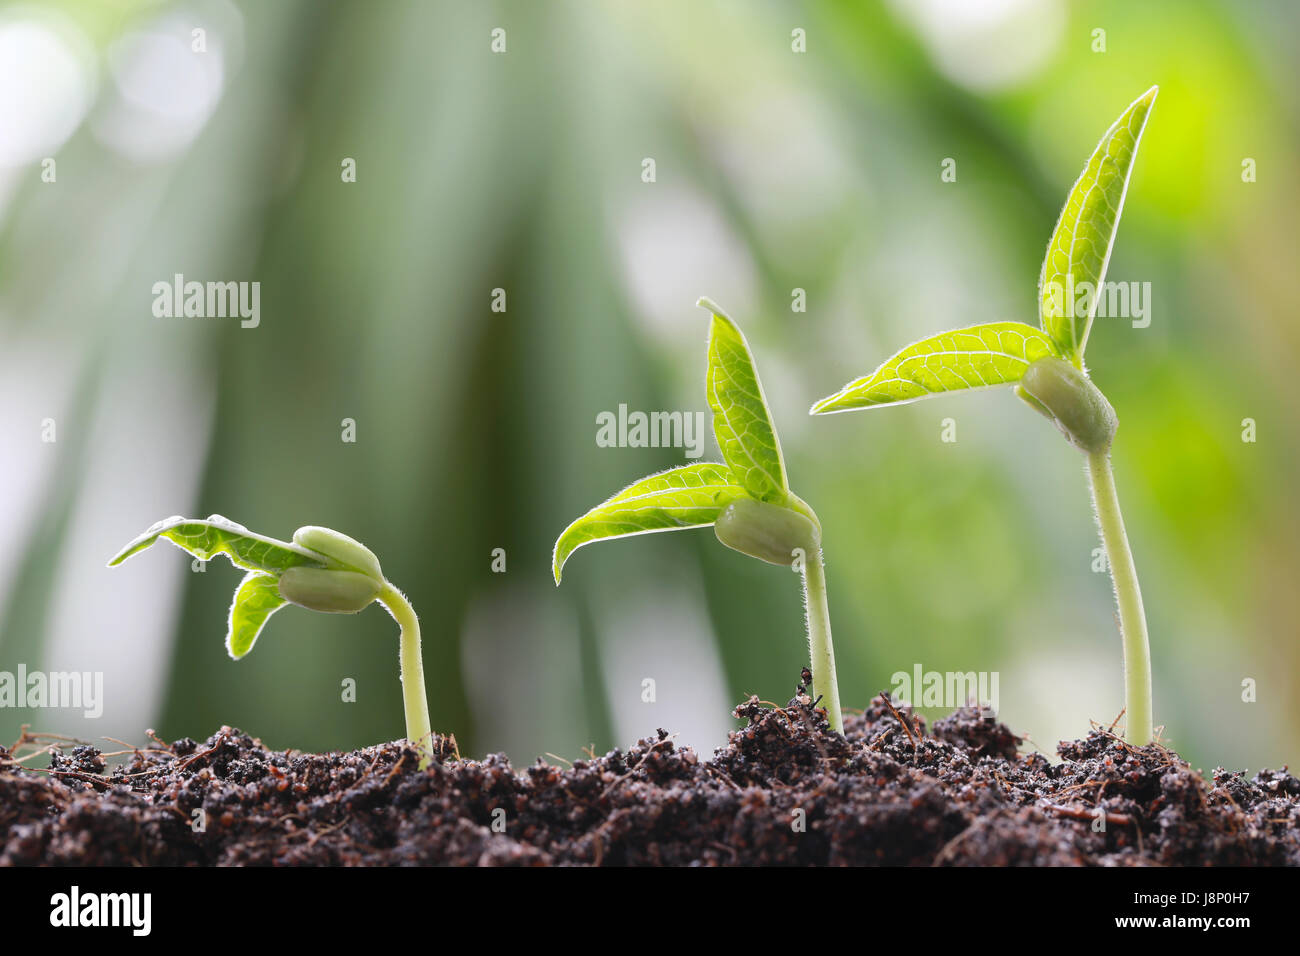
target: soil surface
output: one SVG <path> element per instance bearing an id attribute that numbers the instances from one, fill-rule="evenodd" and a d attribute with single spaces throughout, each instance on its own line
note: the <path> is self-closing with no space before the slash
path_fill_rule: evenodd
<path id="1" fill-rule="evenodd" d="M 90 745 L 56 750 L 48 772 L 26 770 L 0 747 L 0 864 L 151 865 L 288 865 L 503 864 L 624 865 L 1300 865 L 1300 781 L 1284 770 L 1245 775 L 1216 770 L 1209 782 L 1171 751 L 1155 744 L 1134 749 L 1103 728 L 1059 747 L 1061 764 L 1018 750 L 1021 741 L 1004 726 L 965 708 L 927 728 L 921 718 L 878 698 L 863 715 L 847 715 L 845 736 L 830 731 L 823 715 L 802 692 L 778 710 L 752 698 L 734 710 L 745 723 L 710 760 L 677 745 L 663 729 L 631 748 L 562 767 L 541 763 L 518 771 L 500 754 L 477 760 L 458 759 L 452 739 L 439 738 L 434 762 L 421 772 L 415 751 L 401 743 L 320 755 L 269 751 L 257 740 L 228 726 L 201 744 L 189 739 L 120 754 L 115 768 Z"/>

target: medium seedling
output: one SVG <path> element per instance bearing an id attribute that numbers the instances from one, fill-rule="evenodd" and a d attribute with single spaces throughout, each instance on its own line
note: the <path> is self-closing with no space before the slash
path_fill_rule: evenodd
<path id="1" fill-rule="evenodd" d="M 1047 249 L 1039 282 L 1040 328 L 1017 322 L 1001 322 L 942 333 L 909 345 L 884 362 L 873 374 L 849 383 L 842 390 L 814 404 L 811 412 L 821 414 L 908 403 L 949 391 L 1014 385 L 1016 394 L 1049 419 L 1086 456 L 1094 506 L 1117 597 L 1125 664 L 1126 740 L 1140 746 L 1153 739 L 1151 675 L 1147 629 L 1136 570 L 1125 531 L 1109 456 L 1118 421 L 1112 405 L 1091 381 L 1084 365 L 1084 351 L 1099 299 L 1139 143 L 1158 90 L 1154 86 L 1127 108 L 1102 138 L 1070 192 Z"/>
<path id="2" fill-rule="evenodd" d="M 802 573 L 814 695 L 826 709 L 829 722 L 836 731 L 843 731 L 828 609 L 819 520 L 809 505 L 790 490 L 781 448 L 747 342 L 736 324 L 707 298 L 697 303 L 713 313 L 707 349 L 706 392 L 713 415 L 714 433 L 725 464 L 703 462 L 678 467 L 639 480 L 568 525 L 555 544 L 552 569 L 558 586 L 564 564 L 575 549 L 602 539 L 712 526 L 721 544 L 766 562 L 790 567 Z"/>
<path id="3" fill-rule="evenodd" d="M 229 614 L 226 648 L 232 659 L 239 660 L 251 651 L 269 617 L 287 603 L 326 613 L 356 613 L 378 601 L 398 623 L 401 632 L 399 658 L 408 739 L 424 753 L 420 766 L 427 767 L 432 736 L 423 672 L 419 623 L 414 610 L 403 594 L 384 578 L 377 557 L 357 541 L 331 529 L 311 526 L 298 529 L 289 543 L 259 535 L 217 514 L 204 520 L 173 517 L 155 524 L 108 562 L 112 568 L 164 538 L 205 562 L 224 552 L 235 566 L 248 571 L 236 590 Z"/>

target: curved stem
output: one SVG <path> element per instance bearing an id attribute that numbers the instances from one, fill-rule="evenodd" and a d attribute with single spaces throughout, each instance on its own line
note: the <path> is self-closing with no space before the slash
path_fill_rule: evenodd
<path id="1" fill-rule="evenodd" d="M 401 630 L 399 656 L 407 735 L 411 743 L 424 753 L 419 765 L 422 770 L 430 763 L 429 753 L 432 745 L 432 729 L 428 711 L 421 650 L 421 637 L 418 619 L 412 606 L 402 593 L 386 580 L 377 600 L 383 605 L 398 624 Z"/>
<path id="2" fill-rule="evenodd" d="M 803 576 L 814 698 L 819 697 L 827 712 L 830 725 L 837 732 L 844 733 L 836 673 L 822 551 L 818 541 L 805 559 Z"/>
<path id="3" fill-rule="evenodd" d="M 1152 694 L 1149 640 L 1137 573 L 1125 530 L 1108 450 L 1097 450 L 1087 455 L 1094 504 L 1117 598 L 1125 671 L 1126 741 L 1140 747 L 1153 739 Z"/>

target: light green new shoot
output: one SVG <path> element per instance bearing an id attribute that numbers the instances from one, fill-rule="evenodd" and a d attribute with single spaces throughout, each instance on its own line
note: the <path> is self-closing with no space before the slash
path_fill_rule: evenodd
<path id="1" fill-rule="evenodd" d="M 422 752 L 421 768 L 428 766 L 432 736 L 422 664 L 420 628 L 415 611 L 404 595 L 384 578 L 377 557 L 357 541 L 331 529 L 310 526 L 298 529 L 289 543 L 259 535 L 217 514 L 205 520 L 173 517 L 157 523 L 123 549 L 108 564 L 114 567 L 163 538 L 205 562 L 224 552 L 235 566 L 248 571 L 235 592 L 229 614 L 226 647 L 232 659 L 239 660 L 251 651 L 268 618 L 287 603 L 326 613 L 357 613 L 377 601 L 388 611 L 400 627 L 400 671 L 408 740 Z"/>

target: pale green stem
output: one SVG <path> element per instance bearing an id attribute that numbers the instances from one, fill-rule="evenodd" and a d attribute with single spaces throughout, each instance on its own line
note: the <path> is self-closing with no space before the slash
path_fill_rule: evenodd
<path id="1" fill-rule="evenodd" d="M 1104 449 L 1086 454 L 1094 504 L 1117 597 L 1125 672 L 1126 741 L 1135 746 L 1145 745 L 1153 740 L 1152 692 L 1149 642 L 1143 605 L 1135 566 L 1125 530 L 1108 450 Z"/>
<path id="2" fill-rule="evenodd" d="M 831 632 L 824 565 L 821 549 L 818 543 L 805 559 L 803 578 L 813 680 L 813 698 L 821 697 L 821 706 L 825 707 L 831 727 L 837 732 L 844 733 Z"/>
<path id="3" fill-rule="evenodd" d="M 401 631 L 399 652 L 400 672 L 404 703 L 407 737 L 423 754 L 419 767 L 423 770 L 429 763 L 432 744 L 432 730 L 428 710 L 421 651 L 421 637 L 418 619 L 412 606 L 402 593 L 386 581 L 377 600 L 387 609 L 399 626 Z"/>

